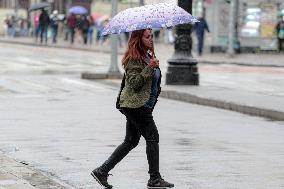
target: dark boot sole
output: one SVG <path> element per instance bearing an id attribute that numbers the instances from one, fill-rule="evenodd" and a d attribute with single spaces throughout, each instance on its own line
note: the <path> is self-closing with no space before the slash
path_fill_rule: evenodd
<path id="1" fill-rule="evenodd" d="M 169 187 L 151 187 L 147 186 L 148 189 L 164 189 L 173 188 L 175 186 Z"/>
<path id="2" fill-rule="evenodd" d="M 91 174 L 91 175 L 99 184 L 107 189 L 111 189 L 113 187 L 106 187 L 103 185 L 102 184 L 100 181 L 92 171 Z"/>

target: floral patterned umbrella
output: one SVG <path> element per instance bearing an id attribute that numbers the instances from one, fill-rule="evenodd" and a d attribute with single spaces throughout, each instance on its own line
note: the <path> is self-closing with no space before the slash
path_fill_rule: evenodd
<path id="1" fill-rule="evenodd" d="M 126 9 L 127 10 L 122 11 L 112 18 L 110 22 L 106 25 L 102 33 L 102 35 L 114 34 L 118 34 L 124 32 L 129 32 L 142 29 L 151 28 L 159 28 L 170 27 L 181 24 L 192 23 L 198 22 L 198 20 L 190 14 L 180 7 L 176 5 L 167 3 L 160 3 L 158 4 L 146 5 L 144 6 Z"/>

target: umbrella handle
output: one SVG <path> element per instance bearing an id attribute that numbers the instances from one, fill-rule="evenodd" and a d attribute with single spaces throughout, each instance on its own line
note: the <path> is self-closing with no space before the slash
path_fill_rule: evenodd
<path id="1" fill-rule="evenodd" d="M 150 55 L 150 59 L 155 58 L 156 58 L 155 54 L 150 50 L 149 50 L 146 52 Z"/>

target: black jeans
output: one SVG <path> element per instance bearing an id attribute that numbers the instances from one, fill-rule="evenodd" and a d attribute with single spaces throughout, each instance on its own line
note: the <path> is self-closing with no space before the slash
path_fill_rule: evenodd
<path id="1" fill-rule="evenodd" d="M 204 40 L 204 36 L 198 36 L 198 55 L 201 56 L 203 52 Z"/>
<path id="2" fill-rule="evenodd" d="M 115 165 L 121 161 L 130 151 L 138 145 L 141 135 L 145 138 L 146 142 L 146 150 L 147 158 L 149 166 L 149 174 L 152 179 L 159 177 L 159 136 L 157 128 L 153 119 L 152 112 L 151 108 L 142 107 L 140 108 L 133 108 L 135 109 L 127 108 L 123 108 L 123 112 L 127 119 L 126 126 L 126 135 L 123 143 L 118 146 L 108 159 L 101 167 L 104 172 L 108 172 L 115 167 Z"/>
<path id="3" fill-rule="evenodd" d="M 71 41 L 70 41 L 72 45 L 74 42 L 75 32 L 75 28 L 69 28 L 70 38 Z"/>
<path id="4" fill-rule="evenodd" d="M 43 43 L 43 39 L 45 39 L 45 43 L 47 43 L 48 37 L 48 25 L 41 25 L 40 28 L 41 28 L 40 33 L 40 42 Z"/>

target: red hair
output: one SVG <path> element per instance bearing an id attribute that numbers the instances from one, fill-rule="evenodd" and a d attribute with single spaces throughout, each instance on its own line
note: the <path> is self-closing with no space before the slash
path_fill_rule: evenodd
<path id="1" fill-rule="evenodd" d="M 142 60 L 146 57 L 148 48 L 145 47 L 142 41 L 142 38 L 144 33 L 146 29 L 142 29 L 144 30 L 139 30 L 133 31 L 130 38 L 128 42 L 128 47 L 122 59 L 122 63 L 125 67 L 126 66 L 128 61 L 131 60 Z M 153 55 L 154 55 L 154 48 L 148 50 L 151 50 Z"/>

